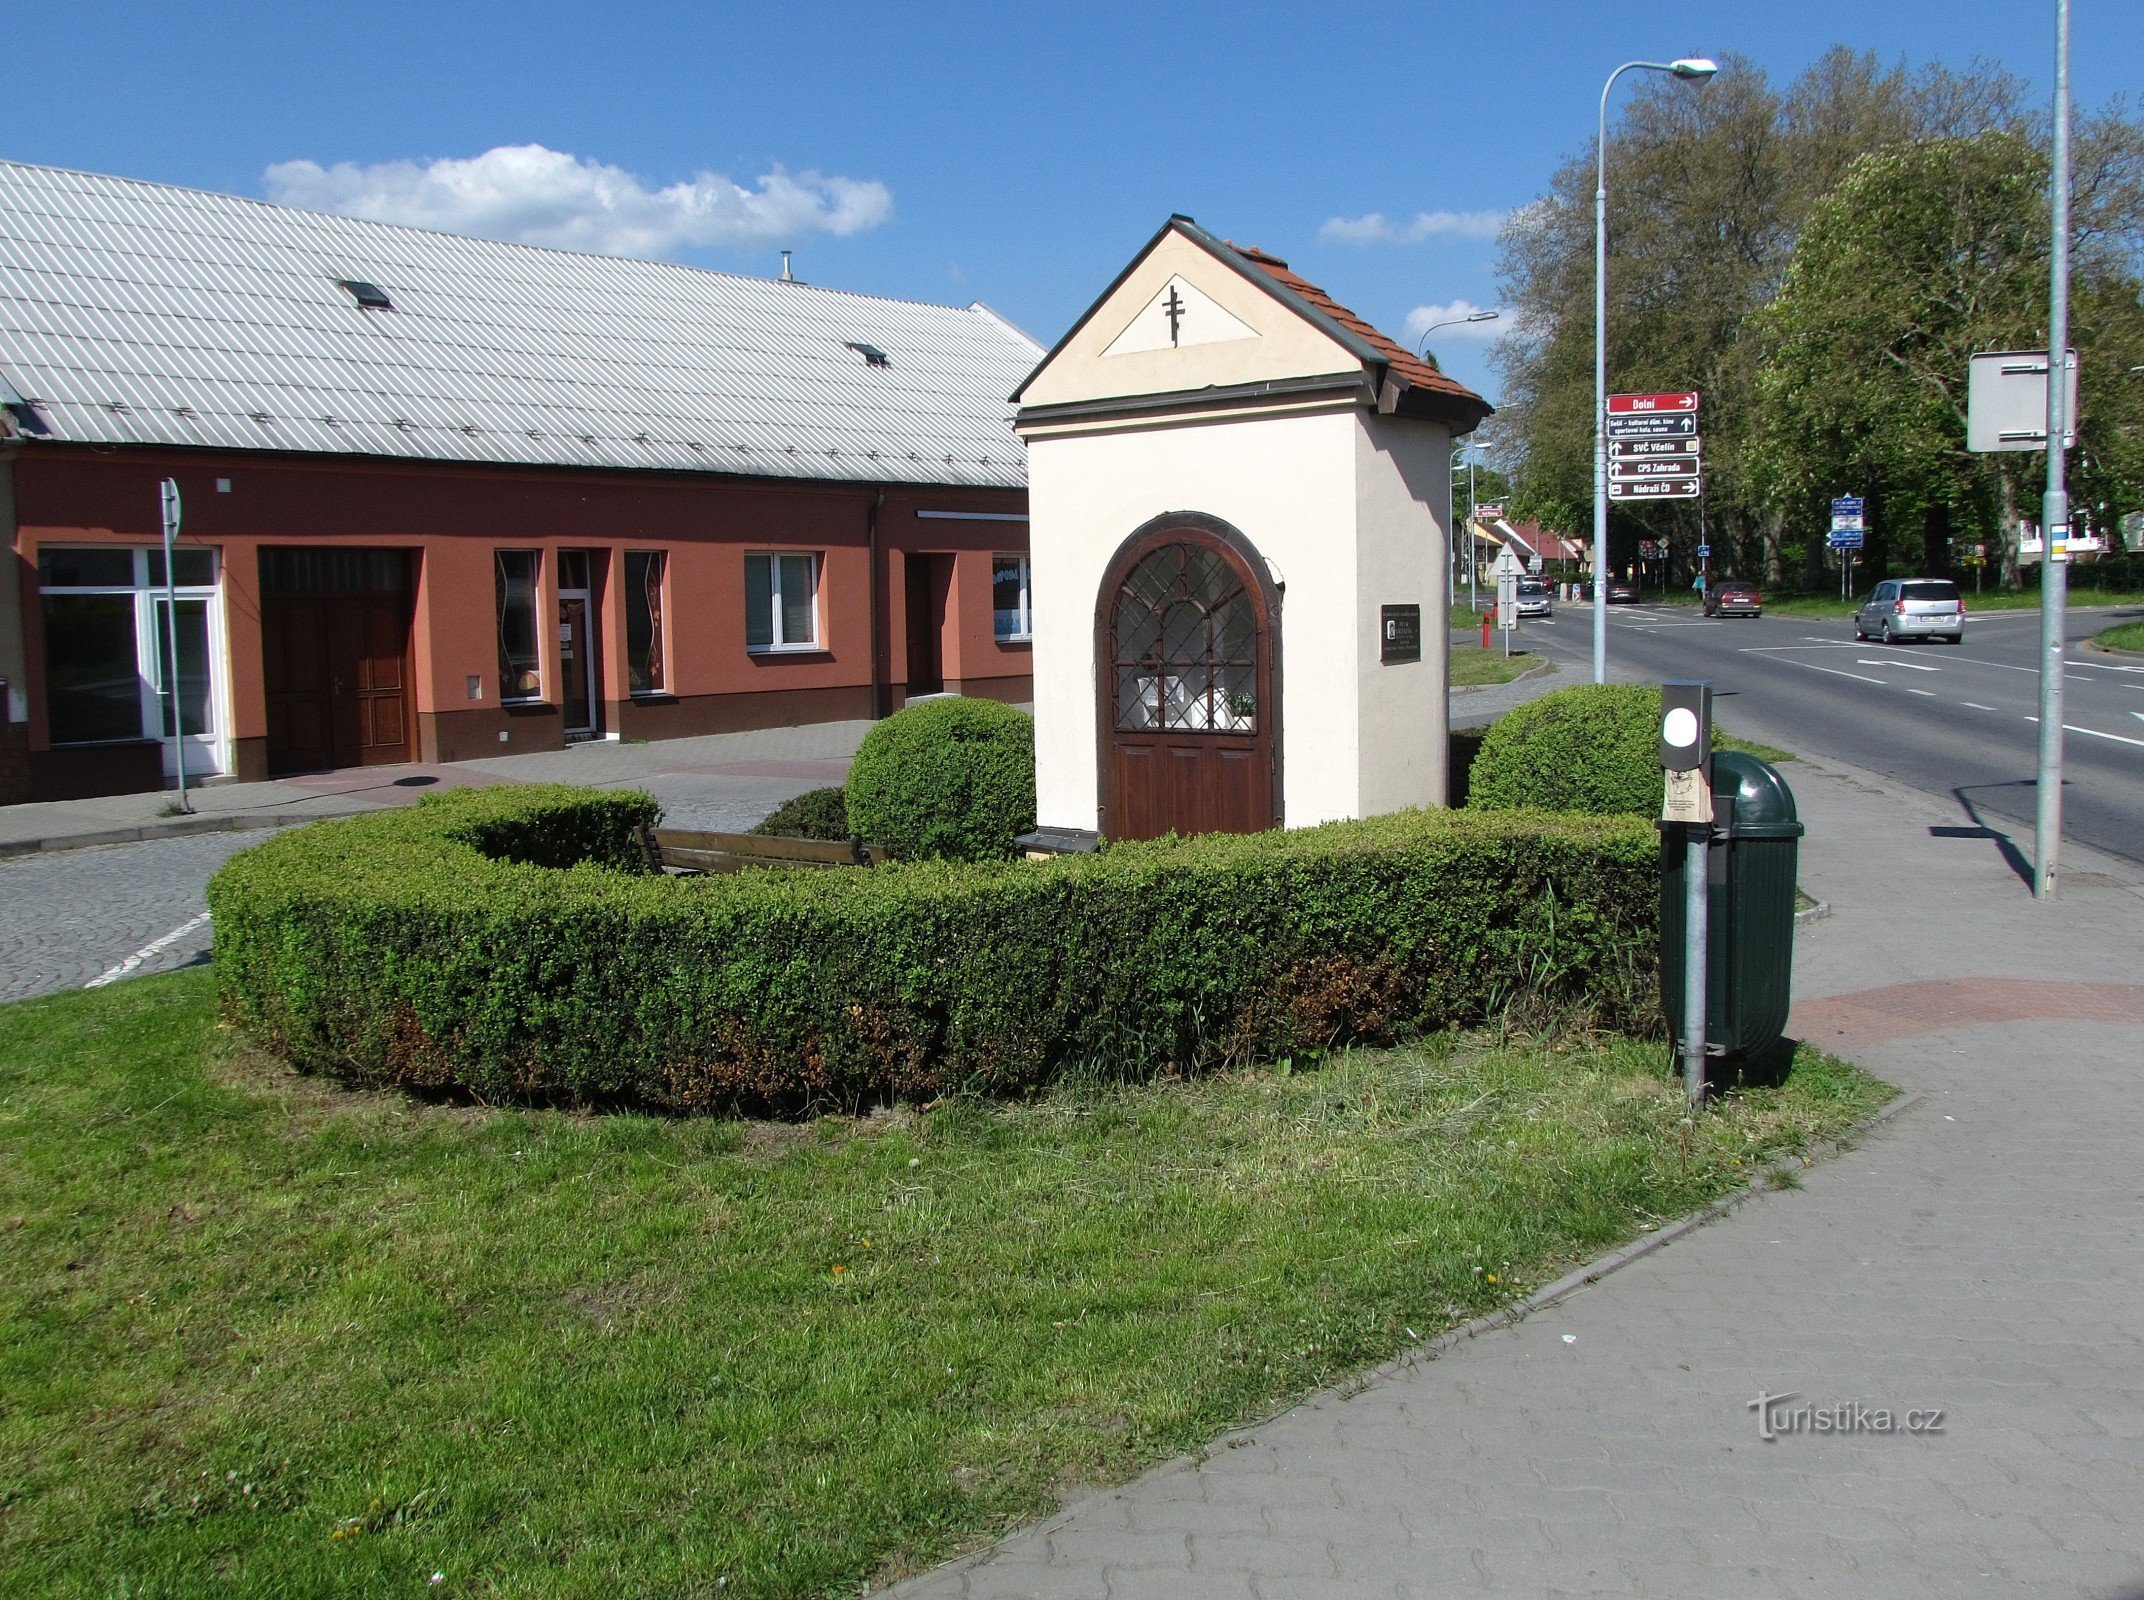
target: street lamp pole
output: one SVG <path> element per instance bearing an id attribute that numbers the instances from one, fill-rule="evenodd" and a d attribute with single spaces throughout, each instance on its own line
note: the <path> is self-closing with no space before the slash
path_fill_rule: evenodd
<path id="1" fill-rule="evenodd" d="M 1606 575 L 1608 500 L 1608 459 L 1606 429 L 1606 377 L 1607 269 L 1606 176 L 1607 102 L 1615 82 L 1623 73 L 1636 70 L 1664 72 L 1684 81 L 1704 82 L 1718 70 L 1715 62 L 1702 58 L 1682 58 L 1670 63 L 1633 61 L 1616 68 L 1605 82 L 1600 101 L 1597 150 L 1596 227 L 1596 289 L 1594 533 L 1593 546 L 1593 683 L 1605 683 L 1607 622 Z"/>
<path id="2" fill-rule="evenodd" d="M 1447 319 L 1432 324 L 1424 330 L 1418 345 L 1418 354 L 1427 357 L 1428 336 L 1442 327 L 1484 323 L 1498 319 L 1502 313 L 1494 309 L 1474 310 L 1463 317 Z M 1475 607 L 1475 561 L 1471 527 L 1476 505 L 1473 457 L 1469 454 L 1470 509 L 1469 526 L 1466 537 L 1470 611 Z M 1453 560 L 1453 581 L 1448 588 L 1448 599 L 1456 584 L 1456 564 L 1460 533 L 1452 503 L 1453 499 L 1451 469 L 1448 458 L 1447 477 L 1447 528 Z M 1472 441 L 1458 449 L 1469 451 L 1478 448 L 1478 443 Z"/>
<path id="3" fill-rule="evenodd" d="M 2075 420 L 2066 416 L 2069 315 L 2070 147 L 2069 0 L 2057 0 L 2057 43 L 2053 142 L 2051 267 L 2046 424 L 2046 478 L 2042 510 L 2041 648 L 2034 891 L 2037 898 L 2052 899 L 2058 894 L 2057 868 L 2062 818 L 2063 687 L 2070 496 L 2067 491 L 2065 435 Z"/>

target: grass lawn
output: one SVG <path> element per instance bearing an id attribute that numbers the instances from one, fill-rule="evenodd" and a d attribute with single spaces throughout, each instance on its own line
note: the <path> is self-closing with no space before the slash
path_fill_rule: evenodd
<path id="1" fill-rule="evenodd" d="M 2116 625 L 2095 635 L 2093 642 L 2106 649 L 2136 652 L 2144 652 L 2144 620 Z"/>
<path id="2" fill-rule="evenodd" d="M 1491 685 L 1512 681 L 1542 663 L 1545 658 L 1522 651 L 1515 651 L 1507 657 L 1497 645 L 1485 651 L 1477 645 L 1463 646 L 1454 644 L 1450 652 L 1450 685 L 1454 687 Z"/>
<path id="3" fill-rule="evenodd" d="M 265 1064 L 218 1026 L 205 971 L 0 1007 L 0 1591 L 43 1596 L 813 1595 L 929 1562 L 1364 1366 L 1742 1182 L 1757 1162 L 1860 1119 L 1890 1092 L 1858 1071 L 1807 1052 L 1786 1088 L 1751 1092 L 1687 1127 L 1656 1044 L 1570 1048 L 1469 1038 L 1346 1056 L 1317 1070 L 1058 1092 L 1038 1100 L 786 1125 L 481 1109 L 343 1092 Z"/>

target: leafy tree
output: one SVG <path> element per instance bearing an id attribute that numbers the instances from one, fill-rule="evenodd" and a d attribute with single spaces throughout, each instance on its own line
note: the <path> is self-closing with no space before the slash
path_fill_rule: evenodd
<path id="1" fill-rule="evenodd" d="M 1860 158 L 1808 215 L 1778 297 L 1748 318 L 1749 342 L 1761 353 L 1753 460 L 1755 491 L 1811 527 L 1822 526 L 1823 504 L 1833 493 L 1861 491 L 1870 497 L 1872 573 L 1891 552 L 1922 571 L 1950 566 L 1954 543 L 1997 536 L 2005 582 L 2017 582 L 2015 518 L 2044 462 L 2039 454 L 1971 455 L 1965 449 L 1967 372 L 1974 351 L 2046 347 L 2048 165 L 2038 146 L 2021 133 L 1999 131 L 1894 145 Z M 2122 432 L 2123 409 L 2107 382 L 2107 355 L 2140 339 L 2135 280 L 2123 273 L 2118 229 L 2078 254 L 2075 335 L 2096 405 L 2082 406 L 2086 494 L 2111 489 L 2117 496 L 2135 445 Z"/>
<path id="2" fill-rule="evenodd" d="M 1797 400 L 1769 364 L 1788 328 L 1769 308 L 1799 270 L 1798 307 L 1814 342 L 1799 353 L 1811 373 L 1823 348 L 1847 349 L 1862 283 L 1806 265 L 1800 245 L 1828 197 L 1852 176 L 1886 203 L 1900 198 L 1858 165 L 1870 156 L 1934 143 L 1953 152 L 1947 180 L 1927 166 L 1891 174 L 1910 191 L 1913 175 L 2001 212 L 1978 218 L 2001 261 L 1959 264 L 1942 303 L 1979 272 L 2000 278 L 1969 311 L 1912 304 L 1910 274 L 1890 274 L 1893 305 L 1928 341 L 1899 347 L 1934 362 L 1944 341 L 2009 327 L 2008 343 L 2045 343 L 2045 126 L 2022 83 L 2000 70 L 1882 67 L 1873 55 L 1835 48 L 1779 95 L 1754 63 L 1733 57 L 1702 91 L 1650 77 L 1637 86 L 1609 146 L 1609 376 L 1616 390 L 1695 387 L 1703 391 L 1708 525 L 1724 567 L 1778 581 L 1797 566 L 1813 577 L 1823 561 L 1821 501 L 1853 479 L 1884 501 L 1877 537 L 1903 532 L 1923 561 L 1949 537 L 1985 537 L 2028 492 L 2038 457 L 1973 462 L 1945 443 L 1945 408 L 1962 395 L 1963 360 L 1941 387 L 1886 387 L 1906 408 L 1882 419 L 1843 369 Z M 1559 167 L 1545 196 L 1515 214 L 1503 238 L 1499 273 L 1515 329 L 1497 351 L 1504 374 L 1499 461 L 1514 473 L 1514 510 L 1567 533 L 1591 526 L 1594 155 L 1589 148 Z M 2084 365 L 2084 447 L 2077 458 L 2079 504 L 2135 505 L 2144 375 L 2131 376 L 2136 271 L 2144 242 L 2144 134 L 2121 101 L 2080 119 L 2074 137 L 2078 345 L 2102 351 Z M 1636 537 L 1662 533 L 1689 549 L 1698 511 L 1688 502 L 1613 518 L 1611 560 L 1626 563 Z M 1929 216 L 1880 218 L 1936 250 Z M 1815 307 L 1819 280 L 1849 297 L 1835 318 Z M 1788 450 L 1782 400 L 1805 433 Z M 1976 164 L 1959 152 L 1989 138 Z M 1952 242 L 1973 255 L 1970 229 Z"/>

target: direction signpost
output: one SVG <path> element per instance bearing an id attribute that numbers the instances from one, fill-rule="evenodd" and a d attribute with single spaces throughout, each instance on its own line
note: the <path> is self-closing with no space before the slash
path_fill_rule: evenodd
<path id="1" fill-rule="evenodd" d="M 1842 599 L 1851 598 L 1851 570 L 1865 542 L 1866 528 L 1865 499 L 1859 496 L 1834 497 L 1831 509 L 1831 524 L 1827 542 L 1830 548 L 1841 554 Z"/>
<path id="2" fill-rule="evenodd" d="M 1694 392 L 1609 395 L 1605 428 L 1608 440 L 1608 496 L 1611 501 L 1650 501 L 1700 498 L 1702 491 L 1702 442 L 1696 428 L 1700 395 Z"/>
<path id="3" fill-rule="evenodd" d="M 1606 502 L 1651 502 L 1702 498 L 1702 442 L 1696 425 L 1701 395 L 1693 391 L 1607 395 L 1601 421 L 1605 458 L 1596 456 L 1596 473 L 1605 475 Z M 1606 506 L 1599 499 L 1601 477 L 1596 478 L 1593 616 L 1594 682 L 1605 682 L 1607 624 Z M 1596 378 L 1605 370 L 1604 355 Z"/>

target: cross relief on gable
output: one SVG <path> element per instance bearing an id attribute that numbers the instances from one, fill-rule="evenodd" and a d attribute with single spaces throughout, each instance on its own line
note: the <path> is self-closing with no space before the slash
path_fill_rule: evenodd
<path id="1" fill-rule="evenodd" d="M 1183 277 L 1174 274 L 1103 351 L 1104 357 L 1260 337 L 1257 332 Z"/>

